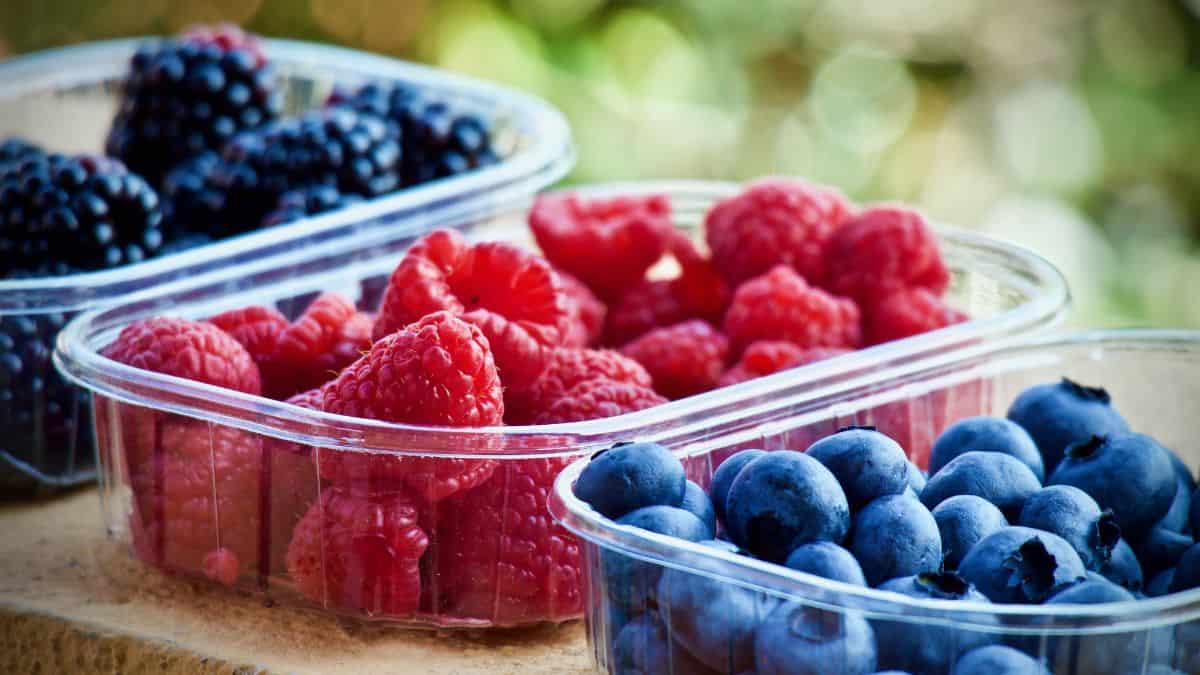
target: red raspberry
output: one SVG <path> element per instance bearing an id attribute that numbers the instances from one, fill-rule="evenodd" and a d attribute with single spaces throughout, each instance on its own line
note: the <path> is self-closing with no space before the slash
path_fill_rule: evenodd
<path id="1" fill-rule="evenodd" d="M 534 424 L 546 424 L 572 422 L 604 418 L 646 409 L 668 401 L 648 387 L 626 382 L 616 382 L 605 379 L 594 379 L 582 382 L 572 388 L 535 417 Z"/>
<path id="2" fill-rule="evenodd" d="M 676 399 L 704 392 L 716 387 L 729 353 L 729 340 L 705 321 L 694 319 L 671 326 L 652 330 L 622 348 L 621 353 L 643 365 L 651 375 L 654 391 L 670 399 Z"/>
<path id="3" fill-rule="evenodd" d="M 574 458 L 558 457 L 554 458 L 503 461 L 491 478 L 479 487 L 439 503 L 437 566 L 442 610 L 453 617 L 485 620 L 499 626 L 543 621 L 561 621 L 578 617 L 582 612 L 581 586 L 582 582 L 580 545 L 575 537 L 553 521 L 546 504 L 556 476 Z"/>
<path id="4" fill-rule="evenodd" d="M 528 217 L 530 226 L 538 245 L 549 260 L 584 282 L 603 299 L 611 300 L 642 280 L 647 269 L 661 257 L 666 247 L 666 239 L 673 228 L 669 202 L 665 196 L 630 197 L 584 200 L 572 194 L 542 195 L 536 199 Z"/>
<path id="5" fill-rule="evenodd" d="M 604 345 L 621 346 L 652 329 L 680 322 L 690 318 L 687 310 L 677 297 L 672 281 L 657 280 L 647 281 L 632 287 L 625 293 L 610 307 L 605 326 Z"/>
<path id="6" fill-rule="evenodd" d="M 267 361 L 263 371 L 267 393 L 271 398 L 284 399 L 296 393 L 317 387 L 333 378 L 343 368 L 359 358 L 370 345 L 372 321 L 369 315 L 359 313 L 348 299 L 337 293 L 322 293 L 308 306 L 302 315 L 279 335 L 275 351 Z"/>
<path id="7" fill-rule="evenodd" d="M 571 323 L 563 343 L 566 347 L 584 347 L 598 343 L 603 331 L 607 307 L 586 285 L 575 277 L 561 270 L 556 270 L 567 296 L 572 316 Z"/>
<path id="8" fill-rule="evenodd" d="M 890 293 L 909 287 L 923 287 L 936 294 L 942 293 L 949 285 L 949 273 L 943 262 L 935 236 L 921 215 L 910 209 L 898 206 L 882 206 L 865 210 L 837 230 L 828 245 L 828 272 L 824 286 L 834 293 L 851 297 L 865 306 L 871 305 Z"/>
<path id="9" fill-rule="evenodd" d="M 285 402 L 303 408 L 319 411 L 323 411 L 323 390 L 320 388 L 317 388 L 296 394 L 288 398 Z"/>
<path id="10" fill-rule="evenodd" d="M 470 245 L 456 231 L 440 230 L 427 235 L 411 247 L 391 276 L 374 329 L 374 336 L 377 340 L 433 312 L 445 310 L 478 326 L 487 338 L 506 387 L 516 389 L 528 386 L 544 369 L 552 348 L 560 345 L 568 332 L 571 317 L 566 294 L 558 277 L 547 262 L 509 244 L 495 242 Z"/>
<path id="11" fill-rule="evenodd" d="M 674 230 L 669 243 L 669 250 L 680 266 L 680 276 L 671 281 L 671 288 L 675 297 L 687 313 L 689 318 L 700 318 L 715 324 L 720 322 L 728 305 L 730 298 L 729 288 L 716 268 L 713 260 L 703 254 L 688 235 L 680 230 Z"/>
<path id="12" fill-rule="evenodd" d="M 418 513 L 409 496 L 402 492 L 350 490 L 335 486 L 324 490 L 319 502 L 313 504 L 296 526 L 287 552 L 287 569 L 302 594 L 323 607 L 392 617 L 410 615 L 418 609 L 421 592 L 419 561 L 428 546 L 428 537 L 418 524 Z"/>
<path id="13" fill-rule="evenodd" d="M 900 290 L 889 294 L 871 307 L 864 322 L 867 343 L 872 345 L 913 336 L 965 321 L 969 318 L 963 313 L 944 304 L 938 296 L 925 288 L 916 287 Z"/>
<path id="14" fill-rule="evenodd" d="M 846 349 L 822 347 L 810 348 L 803 348 L 789 342 L 783 341 L 760 340 L 752 343 L 745 349 L 739 362 L 721 376 L 719 386 L 729 386 L 772 374 L 783 370 L 804 365 L 851 352 Z"/>
<path id="15" fill-rule="evenodd" d="M 857 348 L 861 342 L 860 313 L 854 301 L 833 296 L 818 288 L 810 285 L 790 267 L 779 265 L 766 274 L 744 282 L 737 290 L 725 318 L 725 332 L 738 352 L 756 340 L 785 340 L 805 348 L 816 347 Z"/>
<path id="16" fill-rule="evenodd" d="M 280 334 L 290 325 L 288 319 L 275 309 L 257 305 L 223 312 L 206 320 L 222 329 L 244 347 L 261 371 L 274 354 Z"/>
<path id="17" fill-rule="evenodd" d="M 500 382 L 486 338 L 478 328 L 446 312 L 436 312 L 374 343 L 369 352 L 321 389 L 325 412 L 405 424 L 465 427 L 495 426 L 502 423 L 504 407 Z M 494 467 L 494 461 L 427 457 L 343 451 L 321 452 L 320 467 L 322 476 L 339 482 L 360 481 L 402 481 L 430 502 L 486 481 Z"/>
<path id="18" fill-rule="evenodd" d="M 651 377 L 639 363 L 615 351 L 561 348 L 556 350 L 547 371 L 527 390 L 518 394 L 507 396 L 505 412 L 509 422 L 515 424 L 529 424 L 548 406 L 564 396 L 566 392 L 582 382 L 600 379 L 633 384 L 647 388 L 651 387 Z"/>
<path id="19" fill-rule="evenodd" d="M 104 349 L 104 355 L 115 361 L 138 368 L 256 395 L 261 393 L 261 380 L 258 368 L 244 347 L 215 325 L 169 317 L 158 317 L 137 321 L 125 327 L 114 342 Z"/>
<path id="20" fill-rule="evenodd" d="M 751 183 L 739 194 L 721 201 L 710 210 L 705 219 L 705 234 L 717 268 L 730 284 L 736 285 L 747 279 L 761 275 L 777 265 L 787 265 L 813 284 L 824 278 L 826 262 L 826 246 L 832 234 L 847 218 L 850 208 L 844 197 L 833 189 L 818 187 L 801 181 L 782 178 L 768 178 Z"/>

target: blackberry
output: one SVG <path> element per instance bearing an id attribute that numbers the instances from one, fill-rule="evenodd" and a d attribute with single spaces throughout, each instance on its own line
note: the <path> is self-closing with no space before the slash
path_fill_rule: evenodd
<path id="1" fill-rule="evenodd" d="M 374 82 L 365 85 L 353 92 L 335 91 L 330 103 L 343 104 L 387 118 L 399 127 L 403 148 L 402 178 L 404 185 L 412 185 L 452 176 L 498 162 L 498 157 L 493 147 L 489 125 L 477 116 L 456 114 L 446 102 L 432 99 L 410 86 L 400 82 Z"/>
<path id="2" fill-rule="evenodd" d="M 211 239 L 222 236 L 223 224 L 222 215 L 226 207 L 226 192 L 214 185 L 213 176 L 221 160 L 217 152 L 203 152 L 188 159 L 171 169 L 163 178 L 160 189 L 163 202 L 164 235 L 168 243 L 164 248 L 171 248 L 173 253 L 177 241 L 199 236 Z"/>
<path id="3" fill-rule="evenodd" d="M 106 154 L 122 159 L 129 167 L 157 185 L 169 169 L 185 159 L 206 150 L 217 150 L 238 133 L 276 119 L 282 106 L 282 97 L 275 73 L 252 39 L 236 29 L 195 29 L 180 38 L 157 41 L 141 47 L 132 57 L 117 115 L 107 138 Z"/>
<path id="4" fill-rule="evenodd" d="M 281 196 L 275 209 L 264 218 L 263 225 L 268 226 L 281 224 L 301 219 L 305 217 L 331 211 L 361 201 L 361 197 L 351 194 L 343 194 L 335 187 L 327 185 L 316 185 L 287 192 Z"/>
<path id="5" fill-rule="evenodd" d="M 19 137 L 9 137 L 0 141 L 0 167 L 3 167 L 11 163 L 37 157 L 45 154 L 41 148 Z"/>

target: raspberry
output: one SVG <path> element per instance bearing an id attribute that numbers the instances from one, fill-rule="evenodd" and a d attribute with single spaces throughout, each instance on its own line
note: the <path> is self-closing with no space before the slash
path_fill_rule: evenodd
<path id="1" fill-rule="evenodd" d="M 442 535 L 437 553 L 442 610 L 457 618 L 481 619 L 498 625 L 567 620 L 581 615 L 581 552 L 578 540 L 551 519 L 546 502 L 556 476 L 573 457 L 505 461 L 485 484 L 443 502 L 437 528 Z"/>
<path id="2" fill-rule="evenodd" d="M 427 235 L 412 246 L 391 276 L 374 329 L 374 338 L 378 339 L 432 312 L 446 310 L 479 327 L 488 340 L 506 388 L 519 389 L 528 386 L 544 369 L 552 348 L 560 345 L 568 331 L 571 318 L 567 296 L 558 277 L 547 262 L 509 244 L 497 242 L 468 245 L 460 233 L 449 230 L 439 230 Z"/>
<path id="3" fill-rule="evenodd" d="M 676 296 L 673 282 L 665 280 L 646 281 L 632 287 L 610 306 L 605 325 L 604 345 L 621 346 L 652 329 L 673 324 L 690 318 L 686 309 Z"/>
<path id="4" fill-rule="evenodd" d="M 860 312 L 854 301 L 833 296 L 818 288 L 810 285 L 790 267 L 779 265 L 766 274 L 744 282 L 737 290 L 725 318 L 725 333 L 738 351 L 756 340 L 785 340 L 802 347 L 823 347 L 856 348 L 861 343 Z"/>
<path id="5" fill-rule="evenodd" d="M 870 307 L 864 323 L 867 343 L 872 345 L 913 336 L 965 321 L 968 317 L 961 312 L 946 305 L 937 295 L 925 288 L 917 287 L 901 290 L 891 293 Z"/>
<path id="6" fill-rule="evenodd" d="M 628 383 L 647 388 L 651 387 L 651 377 L 638 362 L 615 351 L 561 348 L 555 351 L 549 367 L 528 390 L 507 396 L 505 411 L 508 423 L 529 425 L 540 412 L 559 399 L 568 391 L 584 381 L 603 380 Z"/>
<path id="7" fill-rule="evenodd" d="M 202 561 L 202 571 L 205 576 L 227 586 L 232 586 L 236 581 L 239 574 L 240 564 L 236 554 L 227 548 L 220 548 L 208 553 Z"/>
<path id="8" fill-rule="evenodd" d="M 415 323 L 374 343 L 369 352 L 321 389 L 325 412 L 407 424 L 464 427 L 494 426 L 502 423 L 504 407 L 500 382 L 486 338 L 478 328 L 445 312 L 435 312 Z M 431 502 L 486 481 L 494 467 L 494 461 L 453 458 L 431 458 L 389 454 L 329 451 L 320 454 L 321 476 L 343 483 L 356 480 L 381 481 L 401 481 Z"/>
<path id="9" fill-rule="evenodd" d="M 276 349 L 263 372 L 267 394 L 273 398 L 282 399 L 296 393 L 317 387 L 333 378 L 343 368 L 358 359 L 370 345 L 372 322 L 369 316 L 357 312 L 353 303 L 338 293 L 323 293 L 314 300 L 300 317 L 279 335 Z"/>
<path id="10" fill-rule="evenodd" d="M 169 317 L 158 317 L 136 321 L 124 328 L 113 343 L 104 349 L 105 356 L 118 362 L 138 368 L 252 394 L 261 394 L 261 382 L 258 368 L 244 347 L 215 325 Z"/>
<path id="11" fill-rule="evenodd" d="M 671 326 L 652 330 L 622 348 L 621 353 L 643 365 L 651 375 L 654 391 L 670 399 L 676 399 L 710 390 L 716 386 L 724 369 L 729 350 L 729 340 L 708 323 L 694 319 Z"/>
<path id="12" fill-rule="evenodd" d="M 848 353 L 847 349 L 821 347 L 811 348 L 803 348 L 789 342 L 783 341 L 760 340 L 750 344 L 743 353 L 740 361 L 721 376 L 719 386 L 729 386 L 792 368 Z"/>
<path id="13" fill-rule="evenodd" d="M 319 502 L 313 504 L 296 525 L 287 553 L 287 569 L 302 594 L 326 608 L 391 616 L 409 615 L 417 610 L 421 592 L 419 560 L 428 546 L 428 537 L 418 524 L 418 512 L 404 492 L 349 490 L 335 486 L 324 490 Z"/>
<path id="14" fill-rule="evenodd" d="M 577 384 L 535 417 L 534 424 L 547 424 L 582 421 L 604 418 L 646 409 L 668 401 L 648 387 L 626 382 L 617 382 L 605 379 L 591 379 Z"/>
<path id="15" fill-rule="evenodd" d="M 589 288 L 575 277 L 561 270 L 555 270 L 562 284 L 572 316 L 570 326 L 563 341 L 564 345 L 570 347 L 584 347 L 598 343 L 603 332 L 607 307 Z"/>
<path id="16" fill-rule="evenodd" d="M 843 196 L 831 189 L 814 186 L 800 181 L 778 178 L 767 178 L 750 184 L 739 194 L 721 201 L 710 210 L 705 219 L 705 232 L 717 268 L 729 283 L 736 285 L 747 279 L 758 276 L 781 264 L 790 266 L 812 284 L 824 278 L 826 266 L 826 245 L 833 233 L 847 218 L 850 208 Z"/>
<path id="17" fill-rule="evenodd" d="M 671 289 L 675 297 L 690 318 L 700 318 L 715 324 L 720 322 L 730 299 L 730 291 L 716 267 L 713 260 L 701 253 L 694 242 L 683 231 L 674 230 L 669 242 L 669 250 L 680 266 L 680 276 L 671 281 Z"/>
<path id="18" fill-rule="evenodd" d="M 249 306 L 244 308 L 227 311 L 209 318 L 208 322 L 213 324 L 228 334 L 243 346 L 260 369 L 261 373 L 275 353 L 280 334 L 289 326 L 288 320 L 275 309 L 262 306 Z M 270 390 L 270 383 L 267 381 L 265 389 Z"/>
<path id="19" fill-rule="evenodd" d="M 585 201 L 572 194 L 539 196 L 536 200 L 528 216 L 530 226 L 538 245 L 549 260 L 584 282 L 603 299 L 611 300 L 642 280 L 646 272 L 663 254 L 669 234 L 673 229 L 670 214 L 670 204 L 665 196 L 623 197 Z"/>
<path id="20" fill-rule="evenodd" d="M 824 286 L 834 293 L 847 296 L 868 307 L 886 295 L 907 287 L 923 287 L 936 294 L 943 292 L 949 284 L 949 273 L 943 262 L 935 236 L 920 213 L 900 206 L 882 206 L 865 210 L 836 231 L 828 246 L 828 272 Z"/>

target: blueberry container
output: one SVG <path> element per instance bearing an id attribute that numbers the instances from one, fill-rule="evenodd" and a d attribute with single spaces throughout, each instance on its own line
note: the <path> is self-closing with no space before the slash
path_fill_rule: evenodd
<path id="1" fill-rule="evenodd" d="M 687 673 L 786 672 L 868 673 L 888 669 L 945 674 L 965 651 L 984 644 L 1010 646 L 1040 661 L 1054 674 L 1200 673 L 1200 589 L 1147 600 L 1091 605 L 1003 605 L 910 597 L 831 581 L 742 555 L 615 524 L 575 497 L 572 487 L 588 460 L 579 460 L 558 476 L 550 507 L 554 517 L 583 542 L 587 631 L 596 663 L 603 672 Z M 902 409 L 911 427 L 933 436 L 957 417 L 984 414 L 1003 416 L 1016 395 L 1029 386 L 1065 377 L 1107 389 L 1132 428 L 1150 434 L 1180 455 L 1194 471 L 1200 464 L 1200 446 L 1190 422 L 1200 395 L 1200 332 L 1130 330 L 1087 332 L 982 345 L 881 371 L 849 373 L 816 384 L 796 372 L 755 405 L 707 417 L 702 428 L 664 430 L 652 436 L 678 452 L 694 480 L 705 486 L 722 459 L 738 448 L 805 449 L 810 441 L 845 425 L 886 422 Z M 953 401 L 949 419 L 936 401 Z M 813 671 L 800 667 L 813 661 L 821 665 Z"/>
<path id="2" fill-rule="evenodd" d="M 58 338 L 55 360 L 62 373 L 94 394 L 104 520 L 111 537 L 150 565 L 185 576 L 213 578 L 285 603 L 304 604 L 352 616 L 388 620 L 409 626 L 482 627 L 565 621 L 583 616 L 580 545 L 550 518 L 545 504 L 556 473 L 574 459 L 625 438 L 664 435 L 698 438 L 721 430 L 720 420 L 740 419 L 743 411 L 775 400 L 781 392 L 818 392 L 851 376 L 887 382 L 887 373 L 928 357 L 1037 330 L 1059 319 L 1068 300 L 1062 278 L 1045 262 L 1028 252 L 964 232 L 941 230 L 941 244 L 954 276 L 949 301 L 974 317 L 971 321 L 763 379 L 622 416 L 578 423 L 467 430 L 408 426 L 333 415 L 131 368 L 105 358 L 100 351 L 132 320 L 162 314 L 198 318 L 250 304 L 270 304 L 293 316 L 319 291 L 337 290 L 371 310 L 401 253 L 429 226 L 458 227 L 472 240 L 501 240 L 532 245 L 525 220 L 530 201 L 525 198 L 498 210 L 462 208 L 452 216 L 423 220 L 411 229 L 372 230 L 373 238 L 350 237 L 162 286 L 73 320 Z M 391 603 L 389 573 L 406 558 L 393 546 L 386 566 L 369 546 L 351 547 L 335 527 L 299 535 L 296 523 L 344 513 L 317 468 L 329 460 L 355 465 L 360 485 L 388 485 L 386 463 L 398 457 L 425 462 L 427 467 L 480 466 L 492 475 L 483 484 L 432 504 L 419 504 L 417 522 L 429 540 L 419 562 L 420 600 L 415 606 Z M 711 203 L 739 189 L 733 184 L 671 182 L 583 187 L 575 191 L 586 196 L 661 194 L 669 197 L 678 226 L 694 232 Z M 170 465 L 181 453 L 199 457 L 189 484 L 180 486 Z M 317 538 L 320 552 L 300 561 L 293 538 Z M 249 465 L 230 476 L 231 445 Z M 313 588 L 311 571 L 298 570 L 298 561 L 317 568 L 324 587 Z M 209 558 L 208 552 L 231 548 L 237 558 Z M 192 496 L 185 510 L 178 500 Z"/>
<path id="3" fill-rule="evenodd" d="M 437 70 L 367 53 L 302 42 L 265 39 L 263 47 L 278 69 L 287 114 L 321 104 L 335 84 L 353 85 L 378 78 L 407 81 L 492 124 L 501 162 L 449 179 L 427 183 L 305 221 L 269 229 L 115 270 L 36 280 L 0 280 L 0 496 L 42 492 L 94 480 L 90 414 L 85 393 L 63 382 L 49 364 L 54 336 L 68 318 L 83 310 L 112 304 L 133 293 L 177 278 L 187 278 L 287 251 L 318 249 L 328 240 L 358 234 L 367 247 L 373 235 L 391 236 L 446 209 L 502 203 L 533 193 L 563 176 L 573 161 L 572 143 L 564 118 L 546 103 L 515 91 Z M 100 152 L 117 104 L 122 75 L 141 40 L 118 40 L 42 52 L 0 62 L 0 138 L 17 135 L 59 152 Z"/>

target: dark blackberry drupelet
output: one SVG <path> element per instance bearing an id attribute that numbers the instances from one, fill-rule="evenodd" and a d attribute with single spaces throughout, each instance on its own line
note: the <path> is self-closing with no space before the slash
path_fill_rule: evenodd
<path id="1" fill-rule="evenodd" d="M 309 216 L 323 213 L 361 201 L 362 197 L 352 194 L 343 194 L 335 187 L 328 185 L 316 185 L 289 191 L 281 196 L 275 209 L 264 218 L 263 226 L 271 226 L 291 222 Z"/>
<path id="2" fill-rule="evenodd" d="M 12 162 L 30 159 L 39 156 L 44 155 L 46 152 L 36 145 L 19 137 L 7 137 L 0 141 L 0 170 L 6 165 Z"/>
<path id="3" fill-rule="evenodd" d="M 106 142 L 106 154 L 122 159 L 132 169 L 157 185 L 169 169 L 185 159 L 207 150 L 217 150 L 240 132 L 257 127 L 278 117 L 282 98 L 275 73 L 252 38 L 234 28 L 194 30 L 179 38 L 145 44 L 132 58 L 119 109 Z"/>
<path id="4" fill-rule="evenodd" d="M 214 185 L 213 176 L 221 160 L 217 152 L 203 152 L 180 163 L 165 174 L 159 187 L 163 203 L 164 232 L 168 247 L 172 247 L 182 240 L 199 236 L 211 239 L 219 237 L 223 234 L 223 214 L 226 208 L 226 192 Z"/>

